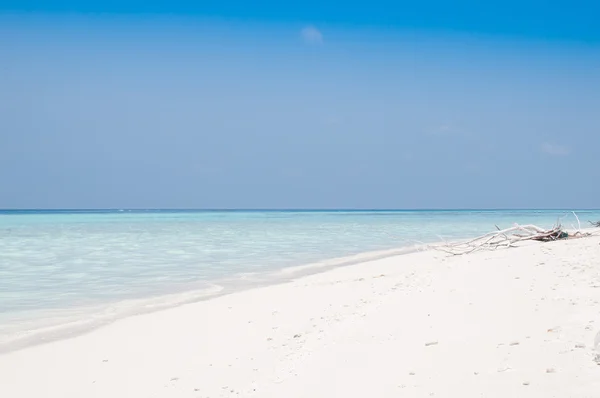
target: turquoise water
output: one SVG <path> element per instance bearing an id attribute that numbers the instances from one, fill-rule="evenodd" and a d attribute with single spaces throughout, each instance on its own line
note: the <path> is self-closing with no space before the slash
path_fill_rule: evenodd
<path id="1" fill-rule="evenodd" d="M 270 282 L 283 269 L 366 252 L 408 247 L 441 240 L 469 237 L 517 222 L 550 227 L 567 211 L 516 211 L 78 211 L 0 211 L 0 343 L 19 336 L 30 336 L 34 330 L 68 324 L 100 323 L 133 313 L 143 308 L 158 308 L 162 305 L 191 301 L 237 287 Z M 600 211 L 577 211 L 582 222 L 600 219 Z M 562 220 L 564 225 L 577 224 L 571 214 Z"/>

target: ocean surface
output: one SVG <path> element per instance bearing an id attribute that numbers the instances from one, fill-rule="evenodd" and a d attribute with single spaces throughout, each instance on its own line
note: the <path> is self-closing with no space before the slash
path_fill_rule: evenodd
<path id="1" fill-rule="evenodd" d="M 199 300 L 236 290 L 285 280 L 301 273 L 399 253 L 403 249 L 407 251 L 425 243 L 465 238 L 492 231 L 496 226 L 509 227 L 515 222 L 522 224 L 530 223 L 550 228 L 560 216 L 565 227 L 578 224 L 571 212 L 557 210 L 479 211 L 181 211 L 153 210 L 31 211 L 0 211 L 0 351 L 18 346 L 92 328 L 125 316 Z M 578 210 L 577 214 L 585 228 L 588 220 L 600 220 L 600 211 Z"/>

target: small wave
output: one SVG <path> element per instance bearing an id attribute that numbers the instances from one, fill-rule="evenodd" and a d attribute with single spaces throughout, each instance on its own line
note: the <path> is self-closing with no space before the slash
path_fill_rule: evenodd
<path id="1" fill-rule="evenodd" d="M 0 353 L 17 350 L 28 346 L 45 343 L 82 334 L 124 318 L 162 310 L 208 299 L 222 294 L 224 290 L 223 286 L 215 284 L 205 288 L 142 299 L 130 299 L 104 305 L 56 310 L 39 310 L 34 313 L 24 314 L 21 320 L 0 327 Z M 38 315 L 33 320 L 33 315 Z"/>

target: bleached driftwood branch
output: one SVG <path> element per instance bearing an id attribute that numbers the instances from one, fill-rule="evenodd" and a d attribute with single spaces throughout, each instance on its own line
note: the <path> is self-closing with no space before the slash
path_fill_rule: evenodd
<path id="1" fill-rule="evenodd" d="M 561 225 L 558 224 L 550 230 L 546 230 L 534 225 L 520 225 L 516 224 L 513 227 L 501 230 L 496 226 L 497 230 L 470 240 L 461 242 L 446 243 L 435 246 L 436 249 L 455 255 L 461 255 L 470 253 L 481 250 L 494 250 L 501 247 L 510 247 L 519 242 L 532 240 L 539 241 L 552 241 L 567 238 L 569 235 L 563 230 Z M 583 235 L 578 229 L 573 236 Z"/>
<path id="2" fill-rule="evenodd" d="M 578 225 L 577 231 L 580 231 L 581 227 L 581 224 L 579 218 L 575 212 L 572 212 L 572 213 L 575 217 L 577 221 Z"/>

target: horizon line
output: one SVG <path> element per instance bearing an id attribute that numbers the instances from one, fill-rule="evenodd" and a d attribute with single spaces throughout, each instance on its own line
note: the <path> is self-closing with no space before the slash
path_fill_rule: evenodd
<path id="1" fill-rule="evenodd" d="M 368 211 L 378 212 L 393 211 L 548 211 L 552 210 L 557 211 L 600 211 L 600 208 L 553 208 L 549 207 L 533 208 L 173 208 L 166 207 L 164 208 L 145 207 L 133 208 L 120 208 L 117 207 L 113 208 L 0 208 L 0 212 L 21 211 L 71 211 L 75 212 L 90 211 L 114 211 L 118 212 L 131 211 L 190 211 L 199 212 L 203 211 L 210 212 L 215 212 L 220 211 L 225 212 L 229 211 L 234 212 L 272 211 L 303 212 L 345 211 L 349 212 Z"/>

